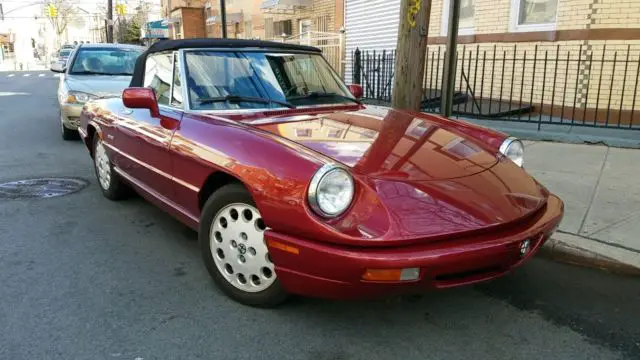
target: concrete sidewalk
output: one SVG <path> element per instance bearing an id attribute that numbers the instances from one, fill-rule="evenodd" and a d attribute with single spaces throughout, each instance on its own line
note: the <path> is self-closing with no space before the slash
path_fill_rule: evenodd
<path id="1" fill-rule="evenodd" d="M 607 146 L 525 141 L 525 169 L 565 202 L 565 217 L 558 231 L 546 245 L 545 253 L 573 262 L 607 268 L 640 273 L 640 149 L 629 149 L 611 148 Z"/>

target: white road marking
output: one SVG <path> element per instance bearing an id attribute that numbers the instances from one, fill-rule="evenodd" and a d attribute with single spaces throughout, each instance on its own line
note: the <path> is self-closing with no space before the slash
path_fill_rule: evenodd
<path id="1" fill-rule="evenodd" d="M 7 96 L 25 95 L 29 95 L 28 93 L 22 92 L 0 92 L 0 97 Z"/>
<path id="2" fill-rule="evenodd" d="M 44 74 L 39 74 L 38 76 L 40 77 L 44 77 L 46 75 Z"/>
<path id="3" fill-rule="evenodd" d="M 15 74 L 10 74 L 6 77 L 11 77 L 15 76 Z"/>
<path id="4" fill-rule="evenodd" d="M 27 77 L 28 77 L 32 74 L 25 74 L 22 76 Z"/>

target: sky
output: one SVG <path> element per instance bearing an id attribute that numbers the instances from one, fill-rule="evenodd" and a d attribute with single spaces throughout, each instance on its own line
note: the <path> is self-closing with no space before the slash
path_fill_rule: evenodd
<path id="1" fill-rule="evenodd" d="M 37 16 L 42 20 L 44 16 L 43 11 L 43 5 L 46 0 L 0 0 L 5 15 L 4 20 L 0 20 L 0 33 L 4 34 L 9 33 L 14 33 L 14 44 L 17 56 L 28 57 L 32 56 L 31 43 L 31 38 L 38 38 L 38 25 L 39 21 L 34 18 Z M 91 16 L 95 14 L 103 14 L 108 0 L 66 0 L 83 10 L 85 10 L 80 12 L 87 16 Z M 151 5 L 151 11 L 160 14 L 160 0 L 113 0 L 114 7 L 116 3 L 126 3 L 129 11 L 133 12 L 136 6 L 143 2 Z"/>

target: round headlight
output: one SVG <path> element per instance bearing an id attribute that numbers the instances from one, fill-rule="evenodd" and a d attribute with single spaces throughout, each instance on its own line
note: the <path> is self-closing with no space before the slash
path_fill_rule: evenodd
<path id="1" fill-rule="evenodd" d="M 524 147 L 521 141 L 513 137 L 509 137 L 504 141 L 500 147 L 499 151 L 505 156 L 511 160 L 517 165 L 522 168 L 524 160 Z"/>
<path id="2" fill-rule="evenodd" d="M 313 177 L 310 184 L 308 196 L 309 204 L 316 213 L 324 217 L 335 217 L 341 214 L 348 209 L 353 199 L 355 191 L 354 182 L 349 172 L 342 168 L 334 164 L 327 164 L 320 168 Z"/>

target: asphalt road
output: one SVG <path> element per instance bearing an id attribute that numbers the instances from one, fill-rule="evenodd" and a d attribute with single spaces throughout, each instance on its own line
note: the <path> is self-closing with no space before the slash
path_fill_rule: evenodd
<path id="1" fill-rule="evenodd" d="M 84 190 L 64 197 L 36 200 L 0 200 L 0 359 L 303 359 L 326 360 L 367 359 L 640 359 L 640 279 L 622 277 L 536 258 L 504 278 L 477 286 L 430 293 L 420 297 L 407 297 L 365 302 L 332 302 L 297 297 L 276 310 L 262 310 L 245 307 L 228 300 L 213 286 L 200 259 L 195 233 L 139 198 L 116 203 L 103 199 L 96 183 L 88 154 L 79 142 L 63 142 L 60 136 L 54 95 L 58 79 L 51 76 L 0 74 L 0 182 L 47 176 L 83 177 L 92 183 Z"/>

